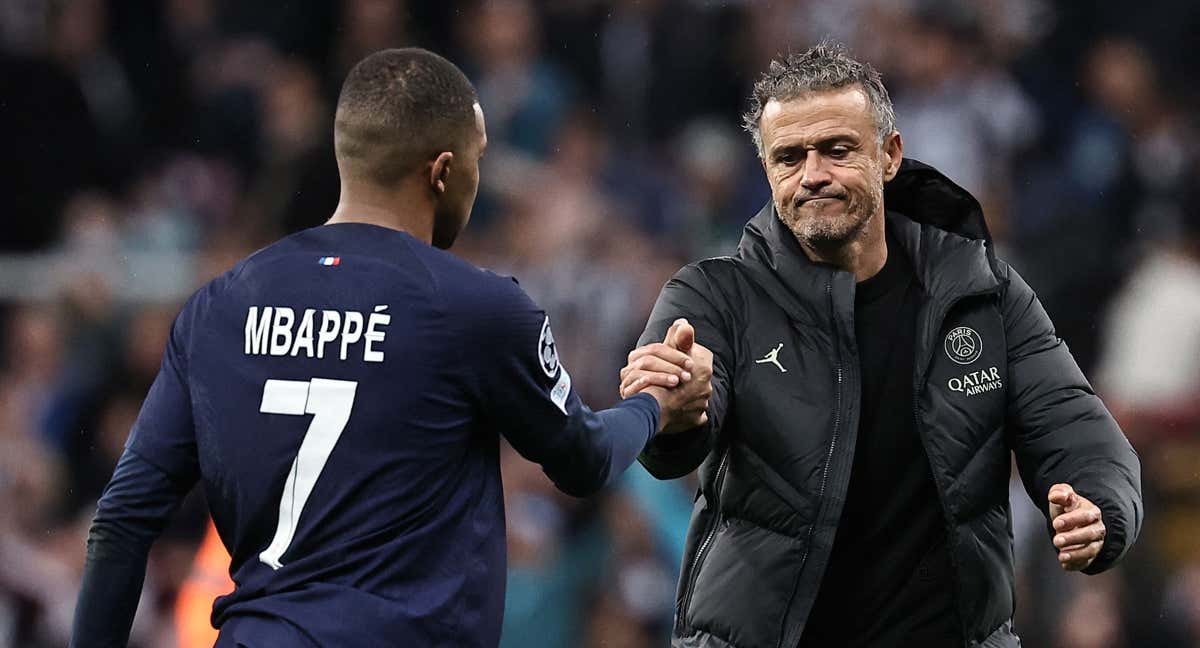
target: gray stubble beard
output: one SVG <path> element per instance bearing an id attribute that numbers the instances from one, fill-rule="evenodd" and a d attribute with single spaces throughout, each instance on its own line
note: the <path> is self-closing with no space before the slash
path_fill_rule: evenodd
<path id="1" fill-rule="evenodd" d="M 857 237 L 862 236 L 878 211 L 882 196 L 882 177 L 866 196 L 860 196 L 847 192 L 844 217 L 836 220 L 822 219 L 800 219 L 795 206 L 785 210 L 777 201 L 776 209 L 780 219 L 801 244 L 817 250 L 832 250 L 842 247 Z"/>

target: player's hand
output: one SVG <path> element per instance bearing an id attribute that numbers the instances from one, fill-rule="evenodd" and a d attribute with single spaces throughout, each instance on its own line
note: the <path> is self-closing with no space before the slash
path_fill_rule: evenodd
<path id="1" fill-rule="evenodd" d="M 1050 516 L 1055 533 L 1053 544 L 1059 552 L 1058 559 L 1063 570 L 1074 571 L 1081 570 L 1089 566 L 1100 552 L 1106 533 L 1101 511 L 1094 503 L 1074 491 L 1070 484 L 1060 483 L 1051 487 L 1048 495 Z"/>
<path id="2" fill-rule="evenodd" d="M 637 393 L 649 386 L 671 388 L 691 379 L 691 372 L 695 367 L 695 361 L 689 354 L 695 343 L 694 328 L 683 318 L 678 318 L 669 328 L 662 343 L 652 343 L 635 349 L 629 353 L 626 366 L 620 370 L 621 384 L 619 390 L 620 398 L 626 398 Z"/>
<path id="3" fill-rule="evenodd" d="M 660 406 L 660 432 L 671 433 L 695 428 L 707 422 L 708 399 L 711 395 L 712 352 L 695 341 L 695 329 L 683 318 L 674 322 L 662 342 L 643 346 L 630 353 L 629 362 L 621 371 L 620 395 L 624 398 L 645 391 L 655 397 Z"/>

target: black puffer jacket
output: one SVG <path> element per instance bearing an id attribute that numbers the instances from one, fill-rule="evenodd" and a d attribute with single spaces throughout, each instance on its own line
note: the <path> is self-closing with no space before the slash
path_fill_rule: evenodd
<path id="1" fill-rule="evenodd" d="M 689 264 L 664 286 L 641 342 L 660 341 L 673 320 L 686 316 L 696 327 L 698 341 L 714 350 L 714 388 L 708 427 L 685 435 L 656 437 L 640 458 L 647 469 L 660 479 L 681 476 L 700 466 L 701 486 L 693 514 L 678 593 L 674 645 L 687 647 L 790 648 L 798 643 L 828 560 L 848 485 L 860 412 L 860 383 L 853 321 L 855 280 L 852 274 L 810 262 L 770 205 L 750 221 L 736 255 Z M 1020 645 L 1011 623 L 1014 607 L 1013 547 L 1008 485 L 1012 452 L 1030 497 L 1045 512 L 1048 489 L 1057 482 L 1067 483 L 1102 508 L 1108 540 L 1087 573 L 1097 573 L 1113 565 L 1136 539 L 1142 520 L 1139 460 L 1077 366 L 1030 287 L 993 253 L 980 207 L 972 197 L 929 166 L 906 160 L 897 178 L 886 186 L 887 221 L 914 265 L 922 290 L 917 322 L 913 415 L 929 460 L 943 510 L 963 636 L 967 646 L 1008 647 Z M 778 346 L 776 361 L 787 373 L 763 359 Z"/>

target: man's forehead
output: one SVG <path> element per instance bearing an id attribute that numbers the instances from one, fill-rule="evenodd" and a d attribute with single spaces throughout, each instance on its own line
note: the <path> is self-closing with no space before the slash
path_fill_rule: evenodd
<path id="1" fill-rule="evenodd" d="M 861 129 L 874 127 L 874 117 L 864 92 L 858 86 L 834 89 L 813 91 L 785 100 L 772 99 L 764 106 L 761 124 L 764 131 L 786 128 L 803 128 L 820 125 L 827 126 L 840 125 L 848 128 Z"/>

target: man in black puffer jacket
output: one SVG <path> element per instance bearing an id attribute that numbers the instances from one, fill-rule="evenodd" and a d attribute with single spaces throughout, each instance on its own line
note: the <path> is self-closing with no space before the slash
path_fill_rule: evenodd
<path id="1" fill-rule="evenodd" d="M 1112 567 L 1136 540 L 1143 518 L 1138 457 L 1077 366 L 1030 287 L 1005 263 L 995 258 L 979 202 L 936 171 L 904 157 L 890 102 L 877 73 L 835 46 L 822 45 L 773 65 L 757 86 L 748 119 L 774 198 L 750 223 L 735 255 L 688 264 L 664 286 L 639 347 L 622 373 L 622 396 L 664 381 L 685 350 L 701 361 L 711 351 L 713 392 L 705 425 L 690 432 L 651 440 L 640 460 L 659 478 L 676 478 L 700 467 L 700 482 L 678 590 L 673 644 L 682 647 L 793 648 L 797 646 L 1020 646 L 1011 621 L 1014 609 L 1013 539 L 1008 486 L 1012 454 L 1029 495 L 1047 516 L 1049 535 L 1063 568 L 1093 574 Z M 673 350 L 677 317 L 694 326 L 695 346 Z"/>

